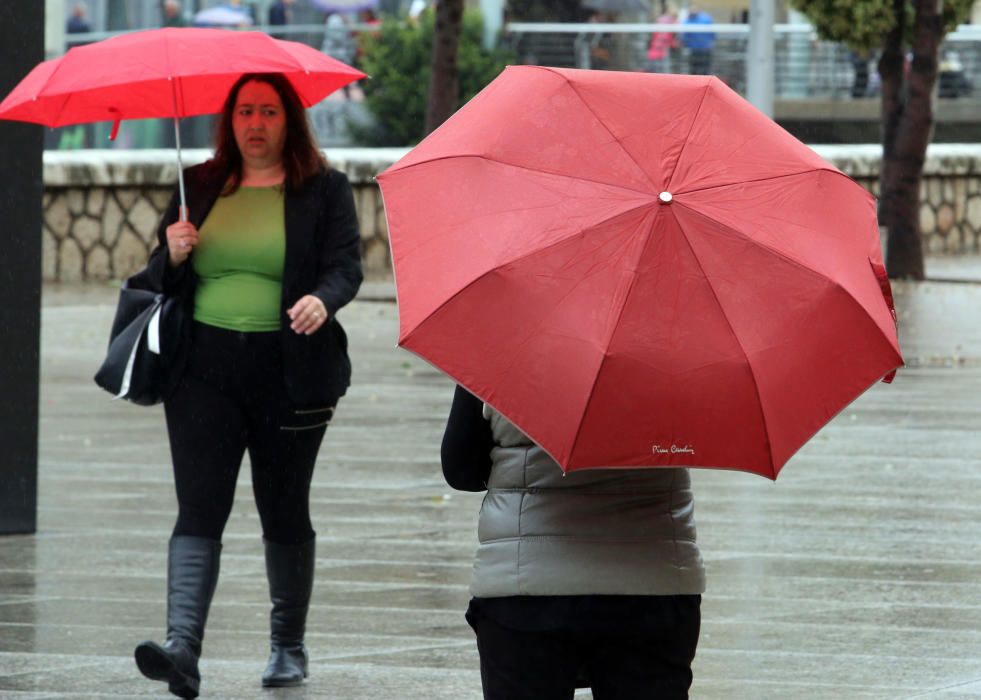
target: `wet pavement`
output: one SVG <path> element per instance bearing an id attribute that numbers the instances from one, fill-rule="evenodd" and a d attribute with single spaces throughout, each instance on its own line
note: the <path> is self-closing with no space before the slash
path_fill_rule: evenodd
<path id="1" fill-rule="evenodd" d="M 776 483 L 745 474 L 694 470 L 699 536 L 709 575 L 692 698 L 724 700 L 795 699 L 981 699 L 981 284 L 896 284 L 903 345 L 909 364 L 892 385 L 876 385 L 816 436 L 786 467 Z M 245 467 L 226 534 L 221 576 L 205 640 L 202 698 L 478 699 L 480 686 L 475 641 L 463 618 L 480 495 L 452 492 L 441 480 L 437 450 L 453 387 L 446 378 L 408 353 L 394 349 L 398 322 L 389 284 L 376 284 L 342 313 L 355 363 L 355 383 L 327 434 L 312 491 L 314 524 L 319 533 L 316 585 L 309 626 L 311 677 L 303 688 L 263 692 L 258 681 L 266 660 L 268 605 L 258 521 Z M 162 411 L 113 402 L 92 383 L 112 318 L 115 291 L 109 287 L 45 288 L 43 313 L 39 523 L 37 535 L 0 538 L 0 699 L 169 697 L 162 685 L 143 680 L 131 659 L 135 643 L 163 634 L 166 542 L 176 511 Z M 979 271 L 951 265 L 950 277 L 969 277 Z"/>

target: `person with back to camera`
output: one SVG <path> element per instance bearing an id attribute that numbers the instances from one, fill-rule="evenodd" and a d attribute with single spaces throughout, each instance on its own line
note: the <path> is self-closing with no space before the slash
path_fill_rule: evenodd
<path id="1" fill-rule="evenodd" d="M 179 508 L 168 552 L 167 637 L 163 645 L 148 641 L 136 646 L 135 659 L 144 676 L 167 682 L 171 693 L 186 698 L 197 697 L 200 680 L 198 664 L 206 620 L 218 576 L 222 534 L 232 507 L 237 476 L 245 450 L 249 450 L 254 495 L 261 522 L 271 602 L 271 651 L 262 686 L 298 685 L 308 675 L 304 634 L 314 575 L 315 535 L 309 516 L 310 483 L 320 445 L 337 403 L 351 382 L 346 335 L 334 315 L 355 296 L 362 279 L 359 231 L 351 187 L 343 174 L 328 168 L 312 136 L 303 106 L 288 80 L 279 74 L 244 75 L 230 90 L 219 122 L 214 159 L 185 171 L 190 222 L 179 222 L 176 193 L 160 224 L 157 245 L 144 272 L 157 288 L 180 299 L 193 321 L 182 377 L 164 403 Z"/>
<path id="2" fill-rule="evenodd" d="M 665 700 L 687 698 L 692 679 L 691 665 L 699 636 L 701 594 L 704 590 L 704 568 L 696 541 L 689 473 L 686 468 L 615 469 L 580 470 L 564 474 L 556 461 L 493 408 L 457 386 L 441 447 L 442 470 L 449 485 L 461 491 L 487 491 L 479 513 L 477 550 L 470 589 L 472 597 L 466 616 L 476 635 L 485 700 L 570 700 L 583 673 L 595 700 L 655 698 Z"/>

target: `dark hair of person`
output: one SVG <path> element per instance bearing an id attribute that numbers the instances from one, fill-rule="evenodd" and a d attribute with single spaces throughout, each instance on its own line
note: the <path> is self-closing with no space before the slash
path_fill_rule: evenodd
<path id="1" fill-rule="evenodd" d="M 326 161 L 316 144 L 302 102 L 288 79 L 281 74 L 271 73 L 242 75 L 232 87 L 227 97 L 217 126 L 215 139 L 216 149 L 211 165 L 219 172 L 227 173 L 227 181 L 221 195 L 227 196 L 234 193 L 241 185 L 243 163 L 241 153 L 236 142 L 232 123 L 237 97 L 243 85 L 252 81 L 268 84 L 277 92 L 283 104 L 286 120 L 286 136 L 282 155 L 285 174 L 285 189 L 296 192 L 312 177 L 326 167 Z"/>

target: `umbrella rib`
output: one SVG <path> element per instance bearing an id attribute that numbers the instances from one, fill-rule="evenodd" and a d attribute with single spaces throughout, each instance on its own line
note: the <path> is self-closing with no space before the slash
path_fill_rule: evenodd
<path id="1" fill-rule="evenodd" d="M 832 166 L 815 168 L 777 175 L 747 180 L 742 180 L 706 186 L 705 187 L 681 191 L 677 192 L 675 195 L 699 193 L 721 188 L 777 180 L 784 178 L 798 177 L 798 176 L 824 172 L 842 177 L 854 181 L 849 177 Z"/>
<path id="2" fill-rule="evenodd" d="M 841 286 L 837 282 L 818 271 L 811 268 L 795 258 L 774 247 L 747 235 L 738 229 L 716 220 L 688 205 L 684 204 L 680 201 L 676 201 L 677 205 L 698 216 L 708 220 L 730 231 L 742 239 L 800 268 L 820 277 L 830 284 Z M 813 173 L 820 174 L 825 172 L 833 174 L 841 174 L 833 170 L 821 169 L 797 173 L 797 175 L 808 175 Z M 856 298 L 848 292 L 853 299 L 860 304 Z"/>
<path id="3" fill-rule="evenodd" d="M 68 122 L 62 124 L 61 118 L 65 111 L 69 102 L 76 93 L 69 93 L 64 95 L 58 110 L 57 116 L 53 121 L 52 128 L 72 125 Z M 75 122 L 79 124 L 84 122 Z"/>
<path id="4" fill-rule="evenodd" d="M 861 303 L 852 292 L 833 279 L 814 269 L 782 251 L 747 235 L 736 228 L 715 220 L 691 207 L 683 204 L 679 201 L 675 203 L 696 216 L 703 218 L 723 227 L 738 237 L 804 271 L 820 278 L 830 285 L 840 288 L 846 294 L 860 307 L 864 308 Z M 804 174 L 825 172 L 834 173 L 836 171 L 822 170 L 815 170 Z"/>
<path id="5" fill-rule="evenodd" d="M 693 130 L 702 110 L 705 101 L 714 76 L 712 76 L 707 81 L 699 104 L 691 123 L 689 127 L 689 131 L 683 142 L 681 151 L 676 159 L 670 175 L 667 179 L 665 189 L 670 192 L 673 179 L 689 142 Z"/>
<path id="6" fill-rule="evenodd" d="M 425 165 L 434 163 L 444 160 L 467 158 L 474 158 L 501 165 L 527 171 L 533 173 L 549 175 L 564 178 L 578 182 L 601 185 L 627 192 L 639 194 L 653 198 L 651 191 L 634 189 L 617 184 L 553 171 L 538 169 L 498 159 L 488 155 L 474 153 L 472 154 L 454 154 L 441 156 L 423 160 L 401 168 L 393 172 L 402 172 Z M 377 176 L 383 179 L 388 171 Z"/>
<path id="7" fill-rule="evenodd" d="M 295 70 L 306 71 L 301 61 L 295 56 L 291 53 L 287 52 L 290 58 L 295 64 Z M 278 40 L 268 35 L 263 33 L 264 36 L 268 37 L 271 42 L 275 42 Z M 276 44 L 273 43 L 273 48 L 276 48 Z"/>
<path id="8" fill-rule="evenodd" d="M 776 479 L 776 469 L 773 458 L 773 448 L 765 411 L 760 393 L 755 371 L 748 354 L 726 313 L 718 294 L 712 283 L 680 220 L 674 217 L 680 231 L 714 298 L 718 307 L 745 359 L 753 378 L 753 386 L 756 394 L 761 415 L 764 433 L 766 437 L 767 449 L 769 457 L 769 469 L 773 479 Z M 725 226 L 725 228 L 732 230 L 731 227 Z"/>
<path id="9" fill-rule="evenodd" d="M 557 75 L 565 81 L 583 104 L 595 118 L 598 124 L 602 125 L 603 127 L 620 147 L 623 152 L 636 166 L 639 171 L 643 174 L 645 179 L 651 184 L 652 190 L 657 190 L 657 186 L 651 179 L 649 175 L 646 171 L 631 153 L 626 149 L 622 143 L 593 109 L 590 104 L 586 101 L 576 87 L 568 77 L 551 68 L 545 67 L 538 67 L 544 70 Z"/>
<path id="10" fill-rule="evenodd" d="M 587 226 L 579 229 L 574 233 L 555 241 L 544 247 L 535 249 L 525 253 L 515 258 L 495 263 L 495 269 L 503 265 L 508 265 L 523 261 L 525 259 L 540 254 L 566 242 L 576 236 L 581 235 L 597 227 L 608 223 L 618 218 L 629 214 L 639 209 L 649 206 L 651 204 L 646 202 L 622 211 L 606 219 L 603 219 Z M 490 272 L 494 269 L 486 271 Z"/>
<path id="11" fill-rule="evenodd" d="M 577 446 L 584 422 L 589 410 L 590 405 L 595 394 L 595 388 L 597 384 L 605 363 L 609 356 L 609 345 L 623 315 L 629 298 L 638 278 L 636 265 L 628 288 L 624 294 L 621 306 L 618 311 L 616 320 L 610 327 L 610 332 L 604 344 L 603 355 L 589 391 L 589 397 L 583 409 L 575 435 L 576 435 L 568 453 L 570 462 Z M 638 255 L 638 260 L 642 258 L 645 251 L 650 244 L 653 228 L 653 224 L 647 227 L 645 241 Z M 661 214 L 663 208 L 659 207 L 654 213 L 654 220 Z"/>
<path id="12" fill-rule="evenodd" d="M 74 91 L 64 95 L 57 95 L 65 98 L 60 106 L 52 128 L 56 126 L 64 126 L 60 123 L 61 117 L 65 110 L 67 104 L 75 93 Z M 65 63 L 64 59 L 68 57 L 74 49 L 69 49 L 69 51 L 64 55 L 55 68 L 45 81 L 45 86 L 50 84 L 53 78 L 63 67 Z M 41 92 L 35 97 L 39 97 L 43 91 L 43 86 Z M 65 127 L 70 124 L 64 124 Z"/>
<path id="13" fill-rule="evenodd" d="M 580 235 L 597 226 L 605 224 L 621 216 L 627 215 L 648 205 L 648 203 L 644 203 L 618 213 L 614 216 L 595 223 L 585 228 L 578 229 L 575 233 L 553 242 L 547 246 L 530 251 L 509 260 L 495 262 L 494 266 L 480 273 L 456 291 L 419 322 L 413 331 L 400 340 L 400 345 L 408 341 L 417 330 L 440 310 L 480 281 L 504 265 L 508 265 L 520 262 L 527 258 L 540 254 L 566 242 L 575 236 Z"/>

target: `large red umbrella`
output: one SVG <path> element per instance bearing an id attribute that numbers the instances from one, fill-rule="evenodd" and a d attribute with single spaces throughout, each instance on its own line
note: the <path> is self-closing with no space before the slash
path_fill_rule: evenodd
<path id="1" fill-rule="evenodd" d="M 814 433 L 867 388 L 902 364 L 882 259 L 873 197 L 714 78 L 513 66 L 379 178 L 385 200 L 399 302 L 401 346 L 428 360 L 507 416 L 568 470 L 593 467 L 693 466 L 745 470 L 775 478 L 781 467 Z"/>
<path id="2" fill-rule="evenodd" d="M 99 42 L 70 49 L 64 56 L 41 63 L 32 70 L 0 104 L 0 119 L 32 122 L 52 127 L 91 122 L 114 121 L 117 128 L 120 120 L 162 117 L 179 118 L 220 112 L 229 90 L 238 78 L 247 73 L 282 73 L 288 78 L 306 107 L 315 104 L 338 88 L 366 76 L 362 73 L 301 43 L 276 39 L 259 32 L 195 28 L 166 28 L 119 35 Z M 178 149 L 180 144 L 175 121 Z"/>

